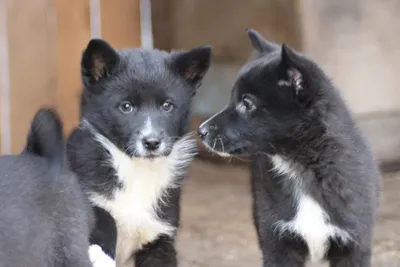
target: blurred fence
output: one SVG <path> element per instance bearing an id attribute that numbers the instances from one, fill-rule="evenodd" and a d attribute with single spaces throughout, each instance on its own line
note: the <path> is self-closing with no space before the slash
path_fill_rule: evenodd
<path id="1" fill-rule="evenodd" d="M 0 5 L 0 84 L 1 152 L 18 152 L 23 144 L 30 120 L 38 108 L 43 105 L 56 106 L 63 118 L 67 132 L 76 124 L 79 112 L 77 107 L 81 88 L 80 75 L 80 58 L 83 50 L 92 36 L 104 38 L 118 48 L 140 46 L 140 0 L 17 0 L 1 0 Z"/>

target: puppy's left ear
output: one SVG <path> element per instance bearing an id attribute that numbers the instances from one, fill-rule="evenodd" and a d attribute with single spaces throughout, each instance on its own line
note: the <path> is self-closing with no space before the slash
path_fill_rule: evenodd
<path id="1" fill-rule="evenodd" d="M 186 81 L 197 89 L 201 84 L 202 80 L 209 68 L 211 63 L 211 57 L 212 51 L 210 46 L 201 46 L 191 50 L 183 52 L 179 52 L 173 55 L 171 64 L 173 69 L 186 80 Z"/>
<path id="2" fill-rule="evenodd" d="M 281 58 L 281 66 L 283 71 L 282 78 L 284 78 L 280 81 L 292 87 L 294 95 L 296 99 L 299 103 L 303 105 L 307 105 L 311 99 L 312 93 L 310 89 L 305 78 L 305 74 L 304 61 L 303 57 L 296 52 L 287 45 L 283 43 L 282 47 Z"/>
<path id="3" fill-rule="evenodd" d="M 269 53 L 275 51 L 279 49 L 279 46 L 274 43 L 268 41 L 262 37 L 262 35 L 253 29 L 246 29 L 250 42 L 253 48 L 259 53 Z"/>
<path id="4" fill-rule="evenodd" d="M 92 85 L 100 80 L 109 76 L 114 70 L 119 61 L 119 56 L 117 52 L 105 41 L 100 39 L 92 39 L 87 46 L 85 50 L 82 55 L 81 64 L 81 68 L 82 80 L 85 87 Z"/>

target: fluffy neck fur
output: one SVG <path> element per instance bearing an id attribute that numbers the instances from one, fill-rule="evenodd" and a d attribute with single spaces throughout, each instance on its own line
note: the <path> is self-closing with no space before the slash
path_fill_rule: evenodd
<path id="1" fill-rule="evenodd" d="M 120 186 L 114 188 L 111 198 L 97 192 L 89 193 L 89 197 L 93 204 L 102 207 L 111 213 L 116 222 L 118 230 L 117 255 L 117 266 L 122 266 L 133 261 L 132 256 L 135 251 L 142 248 L 142 246 L 155 240 L 161 235 L 173 236 L 176 230 L 174 226 L 159 217 L 160 204 L 167 200 L 169 189 L 180 186 L 181 177 L 186 173 L 187 168 L 195 155 L 195 150 L 196 146 L 195 141 L 188 136 L 183 137 L 175 143 L 171 152 L 168 156 L 149 159 L 130 157 L 114 145 L 109 139 L 97 132 L 89 122 L 83 121 L 83 126 L 91 132 L 100 146 L 109 153 L 109 157 L 107 161 L 99 164 L 107 164 L 114 169 Z"/>

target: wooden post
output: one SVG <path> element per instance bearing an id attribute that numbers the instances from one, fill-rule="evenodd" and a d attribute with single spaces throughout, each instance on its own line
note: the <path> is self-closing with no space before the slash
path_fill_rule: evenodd
<path id="1" fill-rule="evenodd" d="M 7 14 L 0 18 L 0 37 L 2 32 L 7 32 L 6 38 L 2 38 L 0 45 L 1 60 L 0 71 L 0 101 L 9 103 L 9 131 L 11 139 L 11 147 L 8 152 L 19 152 L 25 144 L 26 136 L 32 118 L 38 109 L 43 106 L 52 106 L 56 107 L 63 119 L 66 134 L 77 124 L 79 117 L 79 99 L 82 87 L 80 76 L 80 63 L 82 52 L 91 38 L 90 7 L 90 0 L 2 0 L 0 7 L 1 14 Z M 118 49 L 128 47 L 139 47 L 141 43 L 140 32 L 140 0 L 99 0 L 101 9 L 101 27 L 96 32 Z M 0 110 L 1 133 L 5 133 L 4 104 Z M 4 98 L 3 86 L 9 82 L 9 97 Z M 0 144 L 4 151 L 4 134 L 0 135 Z M 3 51 L 3 47 L 8 47 L 7 51 Z M 7 54 L 7 61 L 3 56 Z"/>
<path id="2" fill-rule="evenodd" d="M 79 101 L 82 85 L 80 75 L 80 62 L 82 53 L 89 41 L 91 36 L 90 21 L 90 15 L 89 0 L 54 0 L 57 16 L 57 41 L 56 45 L 57 57 L 57 108 L 61 114 L 64 124 L 64 128 L 66 133 L 70 132 L 72 128 L 76 126 L 79 118 Z"/>
<path id="3" fill-rule="evenodd" d="M 121 0 L 115 1 L 105 0 L 101 0 L 101 16 L 102 38 L 110 42 L 111 45 L 118 49 L 133 47 L 141 47 L 140 16 L 140 0 Z"/>
<path id="4" fill-rule="evenodd" d="M 56 97 L 56 66 L 54 46 L 55 38 L 55 23 L 51 23 L 54 16 L 54 10 L 47 0 L 12 0 L 7 3 L 7 27 L 8 39 L 10 92 L 9 99 L 10 103 L 11 139 L 11 152 L 19 152 L 25 144 L 26 134 L 29 128 L 32 117 L 42 105 L 51 105 L 54 101 Z"/>
<path id="5" fill-rule="evenodd" d="M 4 153 L 8 153 L 10 149 L 9 148 L 8 140 L 9 133 L 8 116 L 7 112 L 8 108 L 8 93 L 9 87 L 6 88 L 6 83 L 8 83 L 8 74 L 7 76 L 8 68 L 8 44 L 6 28 L 6 16 L 7 14 L 6 9 L 6 5 L 5 1 L 0 1 L 0 156 Z M 8 142 L 6 144 L 2 142 Z"/>

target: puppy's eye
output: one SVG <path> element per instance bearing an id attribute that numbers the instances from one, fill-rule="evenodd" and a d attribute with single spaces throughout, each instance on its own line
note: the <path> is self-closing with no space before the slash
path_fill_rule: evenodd
<path id="1" fill-rule="evenodd" d="M 164 111 L 169 112 L 174 108 L 174 106 L 170 101 L 166 100 L 162 105 L 163 106 L 161 106 Z"/>
<path id="2" fill-rule="evenodd" d="M 124 101 L 120 103 L 119 108 L 120 111 L 125 114 L 131 113 L 133 110 L 133 106 L 130 102 L 126 101 Z"/>
<path id="3" fill-rule="evenodd" d="M 255 107 L 255 106 L 251 100 L 246 96 L 244 96 L 242 100 L 243 105 L 246 111 L 250 111 L 256 108 Z"/>

